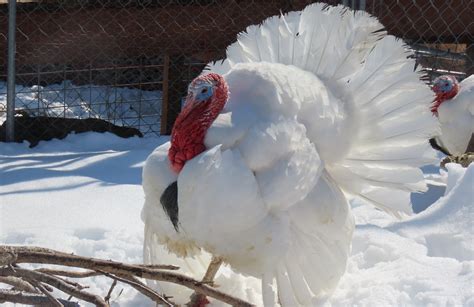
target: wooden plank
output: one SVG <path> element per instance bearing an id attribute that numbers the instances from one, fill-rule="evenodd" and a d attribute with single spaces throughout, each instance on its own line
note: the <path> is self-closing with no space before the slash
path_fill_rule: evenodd
<path id="1" fill-rule="evenodd" d="M 474 74 L 474 43 L 471 43 L 467 48 L 466 53 L 467 57 L 466 66 L 466 75 L 469 76 L 473 74 Z"/>
<path id="2" fill-rule="evenodd" d="M 15 2 L 20 3 L 27 3 L 38 2 L 41 0 L 18 0 Z M 8 1 L 10 0 L 0 0 L 0 4 L 8 4 Z"/>

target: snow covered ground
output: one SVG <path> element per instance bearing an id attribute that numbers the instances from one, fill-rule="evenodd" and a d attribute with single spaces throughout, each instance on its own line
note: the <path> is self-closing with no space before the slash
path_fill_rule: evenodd
<path id="1" fill-rule="evenodd" d="M 161 102 L 161 91 L 148 91 L 130 88 L 93 85 L 76 85 L 66 80 L 59 84 L 27 86 L 17 85 L 15 89 L 16 95 L 15 105 L 17 109 L 25 110 L 29 115 L 75 118 L 98 118 L 107 120 L 116 125 L 134 127 L 140 129 L 143 133 L 160 131 Z M 0 125 L 6 120 L 6 82 L 0 82 Z"/>
<path id="2" fill-rule="evenodd" d="M 122 139 L 110 134 L 85 133 L 70 136 L 60 141 L 41 142 L 35 149 L 29 149 L 27 144 L 0 144 L 0 243 L 36 245 L 84 255 L 134 263 L 142 262 L 143 225 L 139 217 L 144 197 L 141 187 L 141 168 L 148 154 L 167 138 Z M 397 221 L 383 213 L 354 201 L 353 205 L 357 223 L 353 241 L 353 247 L 346 274 L 331 298 L 325 302 L 325 306 L 474 306 L 474 224 L 473 207 L 474 165 L 466 171 L 456 165 L 450 165 L 446 195 L 420 213 L 403 221 Z M 124 286 L 124 292 L 118 297 L 119 290 L 112 296 L 115 306 L 154 306 L 151 302 L 139 295 L 131 288 Z M 420 212 L 439 197 L 445 187 L 434 187 L 426 194 L 413 197 L 414 207 Z M 90 290 L 105 296 L 110 286 L 110 280 L 98 277 L 93 279 Z M 440 173 L 436 167 L 427 167 L 425 172 Z M 234 283 L 235 289 L 242 290 L 244 285 Z M 253 282 L 245 287 L 255 287 Z"/>

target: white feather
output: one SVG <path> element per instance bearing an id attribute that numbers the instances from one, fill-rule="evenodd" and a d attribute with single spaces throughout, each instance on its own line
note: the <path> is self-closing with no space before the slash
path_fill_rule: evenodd
<path id="1" fill-rule="evenodd" d="M 208 131 L 205 141 L 208 151 L 188 161 L 178 177 L 180 219 L 182 231 L 179 235 L 167 233 L 174 231 L 172 224 L 161 217 L 155 221 L 148 217 L 149 207 L 156 206 L 160 210 L 159 203 L 151 201 L 164 189 L 164 182 L 151 178 L 162 175 L 153 154 L 145 165 L 144 186 L 147 196 L 144 218 L 146 223 L 169 223 L 155 228 L 159 236 L 180 242 L 201 247 L 208 252 L 222 257 L 234 270 L 262 279 L 263 301 L 268 307 L 279 303 L 285 306 L 310 305 L 331 294 L 344 272 L 349 252 L 354 223 L 346 195 L 354 195 L 398 216 L 403 212 L 410 212 L 409 194 L 426 188 L 420 166 L 434 161 L 435 155 L 428 143 L 428 138 L 438 133 L 438 125 L 428 109 L 434 95 L 422 81 L 401 41 L 387 35 L 378 21 L 364 12 L 352 12 L 342 6 L 333 7 L 314 3 L 302 11 L 269 18 L 262 25 L 249 27 L 227 50 L 227 60 L 209 64 L 206 69 L 223 75 L 229 86 L 230 98 L 222 112 Z M 150 192 L 156 180 L 160 186 Z M 167 166 L 167 160 L 159 160 Z"/>

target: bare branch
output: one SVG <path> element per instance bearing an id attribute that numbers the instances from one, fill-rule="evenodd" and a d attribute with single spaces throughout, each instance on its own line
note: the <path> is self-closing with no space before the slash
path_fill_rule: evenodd
<path id="1" fill-rule="evenodd" d="M 108 305 L 103 299 L 98 296 L 84 291 L 76 288 L 61 280 L 51 275 L 46 274 L 29 270 L 18 268 L 14 271 L 10 269 L 0 268 L 0 276 L 8 276 L 12 275 L 18 277 L 22 277 L 46 283 L 64 292 L 82 300 L 89 302 L 98 306 L 108 307 Z"/>
<path id="2" fill-rule="evenodd" d="M 5 252 L 0 252 L 0 267 L 10 265 L 16 261 L 16 254 L 7 250 L 3 251 Z"/>
<path id="3" fill-rule="evenodd" d="M 35 271 L 51 275 L 61 276 L 73 278 L 84 278 L 96 276 L 101 275 L 101 273 L 94 271 L 89 270 L 87 271 L 79 272 L 75 271 L 57 270 L 41 268 L 36 270 Z"/>
<path id="4" fill-rule="evenodd" d="M 110 302 L 109 301 L 113 290 L 117 284 L 117 280 L 114 279 L 114 280 L 105 298 L 104 297 L 104 301 L 105 301 L 110 304 Z"/>
<path id="5" fill-rule="evenodd" d="M 2 255 L 7 254 L 14 255 L 15 258 L 14 263 L 37 263 L 54 264 L 73 267 L 89 268 L 94 269 L 97 267 L 101 267 L 101 269 L 109 271 L 116 269 L 125 269 L 129 272 L 145 270 L 178 270 L 179 267 L 171 265 L 133 265 L 107 260 L 83 257 L 65 253 L 45 248 L 26 246 L 4 246 L 0 246 L 0 259 L 2 259 Z"/>
<path id="6" fill-rule="evenodd" d="M 42 285 L 47 291 L 52 292 L 55 290 L 50 286 L 46 284 L 42 284 Z"/>
<path id="7" fill-rule="evenodd" d="M 0 257 L 6 253 L 13 254 L 16 258 L 15 263 L 39 263 L 59 265 L 98 271 L 103 271 L 113 275 L 122 277 L 127 276 L 134 276 L 154 280 L 170 282 L 184 286 L 204 295 L 214 298 L 228 304 L 235 306 L 251 306 L 251 304 L 222 292 L 209 286 L 204 283 L 184 275 L 172 272 L 159 270 L 155 266 L 131 265 L 113 261 L 82 257 L 76 255 L 68 254 L 48 249 L 35 247 L 21 246 L 0 246 Z M 168 268 L 177 268 L 174 266 L 165 266 Z M 42 273 L 34 272 L 40 274 Z"/>
<path id="8" fill-rule="evenodd" d="M 52 275 L 53 276 L 58 279 L 63 281 L 68 284 L 81 290 L 89 288 L 89 286 L 85 286 L 73 281 L 60 277 Z"/>
<path id="9" fill-rule="evenodd" d="M 148 297 L 154 301 L 158 304 L 163 304 L 167 306 L 173 306 L 174 304 L 170 302 L 164 297 L 155 291 L 148 287 L 135 277 L 127 275 L 119 276 L 115 276 L 102 271 L 101 273 L 109 277 L 122 282 L 128 284 L 144 295 Z"/>
<path id="10" fill-rule="evenodd" d="M 155 264 L 147 265 L 141 264 L 138 266 L 145 268 L 155 269 L 166 270 L 179 270 L 180 267 L 179 266 L 171 265 L 161 265 Z"/>
<path id="11" fill-rule="evenodd" d="M 5 277 L 1 276 L 0 277 L 0 283 L 2 283 L 10 285 L 14 287 L 15 289 L 32 293 L 41 293 L 36 289 L 29 283 L 28 282 L 16 277 L 10 276 Z"/>
<path id="12" fill-rule="evenodd" d="M 0 303 L 5 302 L 11 302 L 21 304 L 39 306 L 51 306 L 51 303 L 48 297 L 40 294 L 25 293 L 25 292 L 0 289 Z M 81 307 L 77 302 L 72 302 L 65 300 L 60 299 L 59 301 L 63 306 L 68 307 Z"/>
<path id="13" fill-rule="evenodd" d="M 61 307 L 63 307 L 63 304 L 58 301 L 41 283 L 34 280 L 30 280 L 31 283 L 35 285 L 35 287 L 39 289 L 49 300 L 52 306 Z"/>

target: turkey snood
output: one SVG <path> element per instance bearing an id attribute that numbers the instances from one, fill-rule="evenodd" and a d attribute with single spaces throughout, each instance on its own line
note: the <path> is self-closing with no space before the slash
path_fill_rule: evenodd
<path id="1" fill-rule="evenodd" d="M 188 94 L 184 108 L 178 116 L 174 124 L 171 135 L 171 146 L 168 152 L 168 156 L 172 170 L 177 173 L 181 171 L 187 161 L 193 158 L 206 150 L 204 143 L 206 132 L 223 108 L 228 98 L 228 87 L 222 76 L 214 73 L 210 73 L 198 77 L 190 83 Z M 178 203 L 178 185 L 176 181 L 168 186 L 160 197 L 160 201 L 164 210 L 169 217 L 176 231 L 178 231 L 179 214 Z"/>

